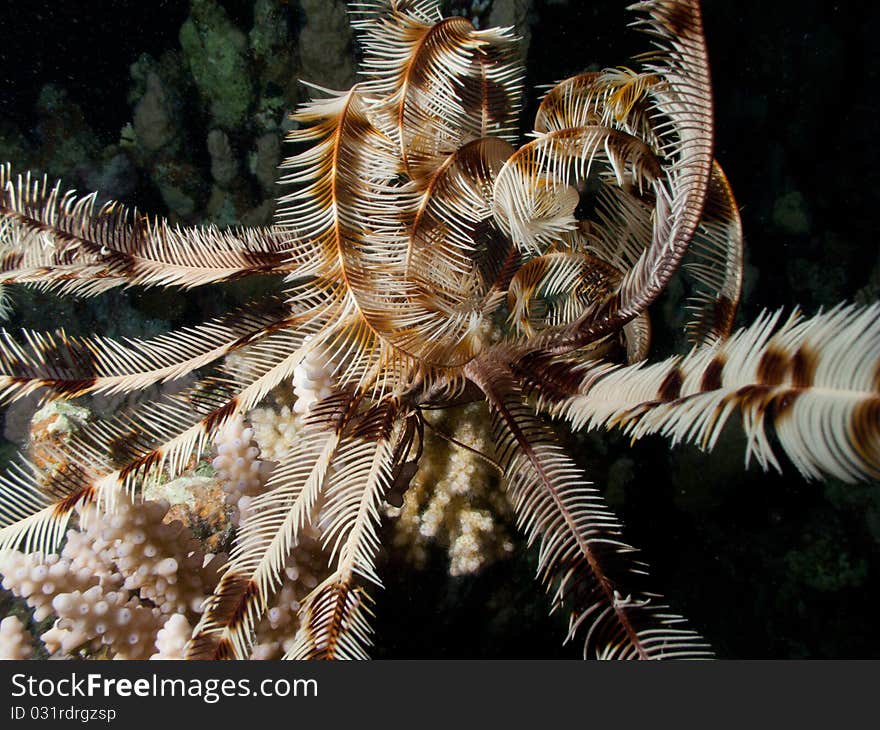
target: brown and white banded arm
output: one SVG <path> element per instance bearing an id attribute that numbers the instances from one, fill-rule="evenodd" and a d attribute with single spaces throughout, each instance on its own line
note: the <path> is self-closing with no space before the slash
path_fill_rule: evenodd
<path id="1" fill-rule="evenodd" d="M 119 286 L 177 286 L 186 289 L 256 274 L 291 274 L 302 268 L 295 254 L 299 242 L 292 228 L 282 227 L 222 230 L 212 226 L 200 227 L 173 226 L 163 219 L 150 218 L 113 201 L 97 207 L 95 193 L 79 197 L 72 191 L 63 191 L 59 182 L 51 186 L 46 177 L 35 179 L 29 174 L 15 175 L 8 164 L 0 167 L 0 284 L 20 283 L 59 293 L 92 296 Z"/>
<path id="2" fill-rule="evenodd" d="M 753 456 L 764 468 L 780 466 L 771 445 L 768 429 L 771 423 L 781 447 L 806 479 L 830 475 L 848 482 L 880 477 L 880 303 L 867 307 L 839 307 L 808 319 L 795 312 L 780 327 L 781 312 L 765 315 L 719 344 L 702 345 L 686 355 L 652 365 L 619 367 L 593 362 L 580 367 L 577 394 L 565 397 L 548 392 L 542 405 L 547 411 L 566 418 L 577 428 L 619 427 L 635 439 L 650 433 L 662 433 L 676 442 L 691 441 L 708 450 L 714 446 L 725 423 L 738 411 L 747 437 L 746 461 Z M 564 373 L 565 388 L 570 386 L 573 370 Z"/>
<path id="3" fill-rule="evenodd" d="M 569 639 L 586 626 L 584 655 L 600 658 L 629 659 L 707 658 L 712 655 L 707 643 L 665 604 L 659 595 L 633 587 L 644 582 L 645 565 L 634 557 L 635 549 L 624 541 L 620 521 L 606 505 L 600 491 L 592 485 L 554 439 L 551 430 L 534 414 L 511 374 L 501 362 L 478 358 L 467 365 L 468 376 L 485 392 L 492 416 L 497 458 L 502 466 L 519 525 L 531 543 L 539 543 L 539 576 L 552 596 L 553 604 L 570 612 Z"/>

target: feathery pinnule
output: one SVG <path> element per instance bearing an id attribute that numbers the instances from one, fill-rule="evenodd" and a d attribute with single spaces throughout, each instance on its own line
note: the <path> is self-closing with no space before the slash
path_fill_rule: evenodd
<path id="1" fill-rule="evenodd" d="M 335 460 L 340 446 L 341 428 L 349 414 L 349 398 L 336 398 L 332 407 L 337 429 L 307 428 L 302 437 L 273 471 L 263 493 L 252 500 L 250 509 L 242 524 L 229 564 L 213 596 L 208 600 L 204 614 L 196 628 L 187 652 L 188 658 L 246 658 L 250 651 L 254 626 L 279 584 L 282 571 L 302 529 L 314 519 L 317 501 L 325 491 L 325 481 L 330 463 Z M 320 405 L 312 419 L 328 420 L 329 403 Z"/>
<path id="2" fill-rule="evenodd" d="M 744 258 L 742 225 L 736 201 L 726 176 L 717 161 L 714 161 L 702 220 L 693 238 L 683 268 L 697 282 L 698 292 L 689 299 L 687 308 L 691 313 L 686 327 L 690 341 L 694 343 L 721 342 L 730 335 L 741 296 Z"/>
<path id="3" fill-rule="evenodd" d="M 651 365 L 616 368 L 601 364 L 584 364 L 577 395 L 546 405 L 550 411 L 568 418 L 575 427 L 618 426 L 635 439 L 657 431 L 677 442 L 687 440 L 711 450 L 728 419 L 739 410 L 747 438 L 746 463 L 753 455 L 763 467 L 780 467 L 766 429 L 771 422 L 782 449 L 807 479 L 829 475 L 849 482 L 880 477 L 880 421 L 877 417 L 880 398 L 877 363 L 880 344 L 880 304 L 868 307 L 842 306 L 807 319 L 797 312 L 778 328 L 782 313 L 764 314 L 751 327 L 740 330 L 724 342 L 701 345 L 686 356 Z"/>
<path id="4" fill-rule="evenodd" d="M 553 596 L 553 606 L 564 605 L 571 613 L 569 636 L 573 636 L 584 622 L 589 622 L 583 654 L 607 658 L 666 658 L 711 656 L 711 650 L 697 632 L 684 626 L 684 619 L 672 613 L 659 596 L 633 588 L 645 566 L 633 559 L 634 549 L 623 540 L 621 523 L 605 504 L 601 493 L 584 478 L 582 472 L 553 440 L 551 433 L 526 404 L 509 368 L 500 363 L 471 362 L 467 367 L 469 375 L 481 387 L 489 402 L 498 457 L 504 469 L 510 495 L 516 511 L 518 524 L 531 542 L 539 541 L 539 575 Z"/>
<path id="5" fill-rule="evenodd" d="M 63 294 L 93 296 L 119 286 L 177 286 L 186 289 L 258 274 L 287 274 L 296 268 L 287 251 L 292 233 L 281 228 L 265 229 L 220 230 L 213 227 L 175 227 L 160 219 L 151 219 L 114 201 L 96 207 L 96 194 L 79 197 L 72 191 L 63 192 L 59 182 L 50 188 L 47 178 L 35 179 L 30 174 L 14 175 L 8 163 L 0 167 L 0 283 L 20 283 Z"/>
<path id="6" fill-rule="evenodd" d="M 524 73 L 511 29 L 476 30 L 467 19 L 459 17 L 441 19 L 437 3 L 356 3 L 352 6 L 355 27 L 360 31 L 364 51 L 363 70 L 365 92 L 378 100 L 372 111 L 376 123 L 398 146 L 402 170 L 420 190 L 449 155 L 473 140 L 491 136 L 516 143 Z"/>
<path id="7" fill-rule="evenodd" d="M 326 487 L 325 503 L 321 518 L 324 544 L 331 552 L 331 574 L 305 599 L 301 615 L 302 627 L 295 644 L 285 658 L 304 659 L 365 658 L 372 631 L 364 614 L 370 614 L 367 587 L 370 583 L 382 586 L 374 565 L 379 546 L 380 506 L 393 481 L 394 439 L 401 425 L 395 404 L 384 404 L 369 409 L 354 422 L 351 432 L 341 445 Z"/>

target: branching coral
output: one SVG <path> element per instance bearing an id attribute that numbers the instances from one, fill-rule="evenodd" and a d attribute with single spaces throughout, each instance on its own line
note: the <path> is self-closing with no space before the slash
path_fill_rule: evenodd
<path id="1" fill-rule="evenodd" d="M 272 463 L 258 459 L 262 451 L 254 440 L 254 429 L 245 425 L 243 418 L 239 417 L 229 421 L 215 438 L 216 457 L 212 460 L 212 465 L 225 492 L 227 501 L 236 511 L 233 517 L 234 525 L 240 523 L 242 513 L 247 511 L 251 498 L 263 492 L 272 467 Z"/>
<path id="2" fill-rule="evenodd" d="M 192 627 L 184 615 L 180 614 L 174 614 L 168 618 L 156 635 L 155 647 L 157 651 L 148 658 L 152 660 L 179 660 L 184 658 L 185 647 L 192 634 Z"/>
<path id="3" fill-rule="evenodd" d="M 0 660 L 17 660 L 30 658 L 32 651 L 30 644 L 30 636 L 21 621 L 16 616 L 8 616 L 0 621 Z"/>
<path id="4" fill-rule="evenodd" d="M 429 431 L 425 440 L 425 455 L 418 471 L 404 496 L 401 508 L 388 508 L 389 513 L 396 518 L 394 545 L 407 550 L 416 565 L 424 565 L 426 546 L 435 543 L 445 546 L 448 554 L 450 575 L 457 576 L 475 573 L 494 560 L 509 555 L 514 548 L 504 526 L 498 521 L 512 518 L 511 508 L 502 490 L 498 470 L 486 454 L 491 452 L 490 424 L 483 411 L 475 406 L 469 406 L 442 417 L 427 415 L 428 420 L 439 430 L 452 426 L 451 432 L 444 437 L 453 439 L 454 443 Z"/>
<path id="5" fill-rule="evenodd" d="M 112 515 L 101 513 L 93 507 L 79 511 L 81 530 L 69 530 L 61 553 L 44 556 L 40 553 L 5 552 L 0 559 L 4 588 L 23 598 L 35 609 L 34 618 L 39 622 L 54 613 L 58 618 L 53 627 L 41 637 L 50 653 L 58 651 L 69 654 L 84 647 L 92 653 L 102 646 L 121 658 L 147 658 L 153 651 L 156 635 L 169 616 L 180 614 L 194 618 L 217 581 L 217 572 L 223 557 L 211 558 L 204 555 L 191 533 L 178 522 L 162 522 L 169 505 L 155 502 L 131 503 L 120 504 Z"/>
<path id="6" fill-rule="evenodd" d="M 227 555 L 205 555 L 201 542 L 181 522 L 168 519 L 169 504 L 158 501 L 123 502 L 109 515 L 93 506 L 78 510 L 79 528 L 68 530 L 61 554 L 5 552 L 0 555 L 1 586 L 27 602 L 37 623 L 56 616 L 54 625 L 39 636 L 50 654 L 109 657 L 124 659 L 181 659 L 205 599 L 214 588 Z M 318 531 L 301 534 L 295 554 L 283 571 L 283 583 L 257 630 L 252 659 L 279 658 L 289 647 L 296 633 L 300 603 L 327 571 Z M 273 463 L 260 459 L 260 450 L 253 438 L 255 431 L 240 418 L 231 420 L 216 437 L 213 465 L 231 511 L 214 504 L 220 518 L 237 526 L 251 499 L 262 493 Z M 76 428 L 63 429 L 53 417 L 58 413 L 44 409 L 35 415 L 33 431 L 37 444 L 45 445 L 46 422 L 68 434 Z M 10 653 L 31 651 L 29 634 L 20 643 L 11 616 L 3 640 Z M 266 430 L 284 429 L 285 414 L 265 410 L 261 420 Z M 74 411 L 85 423 L 87 410 Z"/>

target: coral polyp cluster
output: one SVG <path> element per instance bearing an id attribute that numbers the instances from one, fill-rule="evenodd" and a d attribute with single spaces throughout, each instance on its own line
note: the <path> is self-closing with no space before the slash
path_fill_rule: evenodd
<path id="1" fill-rule="evenodd" d="M 203 502 L 188 512 L 189 525 L 175 518 L 168 502 L 151 500 L 125 501 L 110 514 L 92 506 L 76 511 L 76 527 L 68 530 L 60 554 L 5 552 L 0 557 L 1 586 L 26 602 L 37 625 L 54 618 L 52 626 L 37 636 L 48 655 L 134 659 L 181 659 L 207 597 L 215 587 L 228 555 L 206 553 L 205 546 L 216 535 L 238 527 L 251 499 L 262 492 L 274 462 L 262 460 L 260 451 L 253 440 L 254 430 L 240 418 L 231 420 L 216 436 L 212 476 L 199 478 L 217 486 L 217 492 L 207 491 Z M 300 602 L 318 583 L 326 567 L 317 532 L 302 534 L 294 558 L 283 569 L 283 584 L 257 628 L 252 659 L 280 658 L 295 633 Z M 10 655 L 32 652 L 29 633 L 18 642 L 18 621 L 11 616 L 7 628 Z M 171 481 L 166 478 L 146 487 L 147 493 L 175 495 L 193 483 L 193 477 Z M 34 419 L 35 436 L 41 434 L 42 415 Z M 216 492 L 226 497 L 222 502 L 210 501 Z M 274 418 L 283 421 L 283 413 Z"/>
<path id="2" fill-rule="evenodd" d="M 40 636 L 49 653 L 73 654 L 83 649 L 93 653 L 104 647 L 121 658 L 146 659 L 153 653 L 156 634 L 171 615 L 195 616 L 193 607 L 198 607 L 216 582 L 217 564 L 205 563 L 205 557 L 180 523 L 167 525 L 161 521 L 169 505 L 146 501 L 136 510 L 130 503 L 113 516 L 79 515 L 88 526 L 83 532 L 70 530 L 61 554 L 22 553 L 8 552 L 0 562 L 4 588 L 25 599 L 33 609 L 36 622 L 52 615 L 57 617 L 53 626 Z"/>

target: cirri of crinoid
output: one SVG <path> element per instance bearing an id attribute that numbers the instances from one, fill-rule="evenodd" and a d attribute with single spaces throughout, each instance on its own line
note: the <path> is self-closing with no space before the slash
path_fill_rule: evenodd
<path id="1" fill-rule="evenodd" d="M 727 422 L 741 422 L 746 456 L 766 468 L 795 467 L 807 480 L 828 475 L 851 483 L 880 476 L 880 306 L 841 305 L 816 315 L 770 312 L 734 332 L 743 272 L 743 234 L 734 193 L 713 151 L 713 98 L 700 8 L 697 0 L 645 0 L 628 9 L 646 44 L 632 66 L 580 74 L 555 85 L 543 96 L 525 143 L 517 148 L 524 72 L 518 38 L 510 28 L 478 29 L 464 17 L 441 18 L 438 0 L 364 0 L 348 7 L 361 50 L 360 81 L 347 91 L 312 90 L 315 98 L 296 111 L 274 224 L 263 228 L 184 227 L 74 193 L 34 175 L 0 172 L 0 283 L 89 298 L 119 286 L 193 288 L 255 275 L 280 282 L 276 293 L 197 325 L 149 338 L 123 339 L 26 330 L 1 334 L 0 391 L 6 404 L 36 391 L 56 416 L 66 400 L 89 394 L 119 395 L 179 382 L 179 389 L 43 442 L 11 466 L 0 485 L 0 558 L 5 587 L 27 600 L 38 619 L 56 618 L 42 637 L 48 652 L 126 658 L 364 658 L 372 641 L 381 522 L 431 477 L 431 452 L 438 442 L 471 465 L 448 490 L 466 498 L 482 478 L 499 473 L 517 523 L 537 555 L 538 575 L 552 608 L 570 617 L 568 639 L 582 642 L 584 656 L 614 659 L 705 658 L 713 649 L 662 593 L 598 488 L 556 440 L 547 418 L 563 419 L 574 429 L 619 429 L 634 440 L 651 433 L 711 450 Z M 149 497 L 154 484 L 192 471 L 202 453 L 210 453 L 229 508 L 230 546 L 213 551 L 195 539 L 194 526 L 168 519 L 169 503 Z M 694 284 L 686 312 L 690 351 L 667 360 L 650 361 L 649 309 L 680 268 Z M 486 433 L 444 432 L 435 412 L 465 406 Z M 8 617 L 0 633 L 7 654 L 22 651 L 22 628 Z M 274 415 L 272 450 L 259 432 L 281 391 L 291 406 Z"/>

